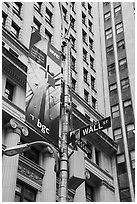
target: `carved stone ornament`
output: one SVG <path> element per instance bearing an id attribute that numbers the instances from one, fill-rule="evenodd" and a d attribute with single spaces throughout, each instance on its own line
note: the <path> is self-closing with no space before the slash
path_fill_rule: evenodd
<path id="1" fill-rule="evenodd" d="M 38 175 L 35 173 L 30 169 L 29 169 L 25 166 L 19 165 L 18 168 L 18 172 L 23 175 L 27 177 L 33 181 L 34 181 L 39 184 L 42 185 L 42 176 Z"/>
<path id="2" fill-rule="evenodd" d="M 24 124 L 23 124 L 14 118 L 10 119 L 10 122 L 5 126 L 6 128 L 11 127 L 13 128 L 11 129 L 15 129 L 13 130 L 18 129 L 19 129 L 23 135 L 24 136 L 28 136 L 28 132 L 29 134 L 28 129 Z"/>

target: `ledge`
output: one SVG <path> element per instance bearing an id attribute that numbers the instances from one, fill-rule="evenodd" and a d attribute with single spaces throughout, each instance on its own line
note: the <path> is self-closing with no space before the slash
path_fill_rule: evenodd
<path id="1" fill-rule="evenodd" d="M 43 175 L 45 174 L 45 170 L 42 168 L 37 164 L 31 161 L 27 158 L 22 155 L 19 155 L 19 161 L 27 165 L 28 166 L 32 169 Z"/>

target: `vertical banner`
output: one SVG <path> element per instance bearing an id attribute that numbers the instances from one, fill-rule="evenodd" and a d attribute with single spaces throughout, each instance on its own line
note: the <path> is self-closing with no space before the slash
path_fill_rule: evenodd
<path id="1" fill-rule="evenodd" d="M 36 31 L 32 33 L 30 42 L 29 53 L 29 59 L 27 75 L 27 79 L 26 102 L 26 122 L 41 134 L 47 139 L 56 145 L 58 145 L 59 129 L 60 106 L 61 84 L 61 57 L 60 52 L 45 39 L 42 39 L 38 32 Z"/>

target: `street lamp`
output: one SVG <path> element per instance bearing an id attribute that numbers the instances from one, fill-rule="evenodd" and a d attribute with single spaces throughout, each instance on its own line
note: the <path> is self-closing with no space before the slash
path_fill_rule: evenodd
<path id="1" fill-rule="evenodd" d="M 59 168 L 58 160 L 59 160 L 58 152 L 53 146 L 53 145 L 47 142 L 43 141 L 34 141 L 36 142 L 27 143 L 19 145 L 17 145 L 13 147 L 8 148 L 4 150 L 3 149 L 3 154 L 7 156 L 13 156 L 17 154 L 23 153 L 25 151 L 30 150 L 28 149 L 32 146 L 39 145 L 39 144 L 41 145 L 45 145 L 43 146 L 49 147 L 49 152 L 54 154 L 55 162 L 55 171 L 58 172 Z"/>

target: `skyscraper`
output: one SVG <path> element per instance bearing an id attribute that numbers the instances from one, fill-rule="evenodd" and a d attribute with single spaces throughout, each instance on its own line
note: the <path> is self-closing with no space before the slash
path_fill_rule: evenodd
<path id="1" fill-rule="evenodd" d="M 134 3 L 124 2 L 126 3 L 118 2 L 113 3 L 109 2 L 104 2 L 102 6 L 100 3 L 100 10 L 103 17 L 103 21 L 104 31 L 101 37 L 105 39 L 105 47 L 107 70 L 107 75 L 106 80 L 108 80 L 109 89 L 109 93 L 111 112 L 112 120 L 113 136 L 118 145 L 117 160 L 117 167 L 120 198 L 121 201 L 134 201 L 135 175 L 135 138 L 134 133 L 135 125 L 134 118 L 135 96 L 135 17 L 134 15 L 135 7 Z"/>

